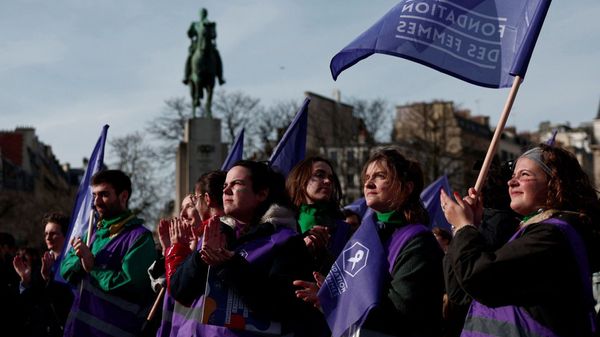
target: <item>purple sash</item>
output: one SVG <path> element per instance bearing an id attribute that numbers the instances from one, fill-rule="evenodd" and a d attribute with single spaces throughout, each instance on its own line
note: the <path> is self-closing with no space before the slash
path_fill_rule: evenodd
<path id="1" fill-rule="evenodd" d="M 88 274 L 81 282 L 81 292 L 77 292 L 69 316 L 65 325 L 64 336 L 116 336 L 133 336 L 138 335 L 149 309 L 149 303 L 143 303 L 135 302 L 122 296 L 115 296 L 100 289 L 91 283 Z M 95 255 L 95 267 L 115 270 L 120 269 L 122 260 L 129 248 L 143 235 L 149 231 L 141 226 L 127 227 L 116 237 L 110 240 L 105 247 Z"/>
<path id="2" fill-rule="evenodd" d="M 392 271 L 395 259 L 410 240 L 421 233 L 430 231 L 424 226 L 417 224 L 411 224 L 395 230 L 388 242 L 382 243 L 378 235 L 374 212 L 369 209 L 363 218 L 361 225 L 350 239 L 329 272 L 318 294 L 326 319 L 334 337 L 338 337 L 347 334 L 352 330 L 362 326 L 368 315 L 369 311 L 379 303 L 384 289 L 386 277 Z"/>
<path id="3" fill-rule="evenodd" d="M 162 336 L 213 336 L 236 337 L 246 337 L 255 336 L 256 332 L 232 329 L 224 326 L 232 314 L 228 312 L 227 301 L 236 296 L 234 289 L 228 289 L 219 281 L 209 267 L 205 294 L 194 300 L 189 309 L 179 305 L 179 310 L 175 307 L 172 316 L 171 334 Z M 258 264 L 268 261 L 272 256 L 276 247 L 284 243 L 297 232 L 287 228 L 279 227 L 272 235 L 259 238 L 245 243 L 236 248 L 236 252 L 252 264 Z M 239 308 L 238 317 L 242 315 L 248 321 L 248 310 L 243 303 L 239 303 L 244 307 Z M 207 308 L 206 304 L 208 300 L 211 304 Z M 179 329 L 174 335 L 174 327 Z M 203 321 L 213 323 L 204 325 Z"/>
<path id="4" fill-rule="evenodd" d="M 502 336 L 528 337 L 533 336 L 559 337 L 557 334 L 541 324 L 528 314 L 524 308 L 512 305 L 494 308 L 488 307 L 474 300 L 471 305 L 465 321 L 465 323 L 461 337 Z M 542 222 L 554 225 L 560 229 L 567 239 L 577 263 L 582 284 L 582 290 L 586 299 L 590 304 L 590 311 L 589 318 L 591 331 L 595 331 L 594 319 L 595 313 L 593 306 L 594 301 L 592 295 L 591 276 L 589 272 L 587 256 L 584 249 L 585 246 L 581 238 L 575 230 L 565 221 L 556 218 L 552 218 Z M 511 238 L 509 242 L 519 237 L 526 227 L 522 227 Z"/>
<path id="5" fill-rule="evenodd" d="M 266 259 L 270 258 L 272 253 L 274 252 L 273 248 L 286 242 L 288 239 L 296 234 L 294 230 L 287 228 L 279 227 L 272 235 L 256 239 L 245 243 L 239 246 L 236 250 L 237 253 L 243 257 L 250 263 L 260 263 Z"/>
<path id="6" fill-rule="evenodd" d="M 430 230 L 425 226 L 421 224 L 408 224 L 394 231 L 394 232 L 390 238 L 385 244 L 385 248 L 388 253 L 387 258 L 389 266 L 387 271 L 392 274 L 395 261 L 398 255 L 410 240 L 419 235 L 426 232 L 430 232 Z"/>

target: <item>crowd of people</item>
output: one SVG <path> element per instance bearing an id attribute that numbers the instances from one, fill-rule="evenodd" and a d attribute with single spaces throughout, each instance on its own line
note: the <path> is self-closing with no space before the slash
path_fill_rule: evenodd
<path id="1" fill-rule="evenodd" d="M 508 170 L 492 171 L 482 192 L 471 187 L 464 196 L 440 189 L 440 204 L 452 231 L 432 227 L 420 196 L 425 184 L 420 164 L 405 157 L 397 147 L 376 148 L 362 170 L 364 201 L 361 211 L 340 205 L 343 192 L 333 164 L 323 157 L 310 157 L 300 161 L 286 177 L 270 168 L 267 163 L 245 160 L 237 162 L 227 172 L 213 171 L 202 174 L 190 194 L 184 199 L 177 217 L 160 220 L 156 227 L 159 240 L 156 246 L 150 231 L 143 226 L 143 221 L 127 208 L 132 186 L 129 177 L 119 170 L 102 170 L 91 181 L 95 210 L 99 218 L 90 237 L 65 242 L 68 217 L 50 212 L 42 221 L 47 249 L 42 255 L 30 248 L 17 252 L 11 235 L 0 232 L 2 293 L 3 311 L 0 316 L 5 323 L 17 327 L 15 336 L 302 336 L 313 337 L 339 335 L 331 326 L 330 306 L 320 301 L 327 274 L 340 268 L 335 259 L 343 257 L 353 266 L 368 259 L 362 252 L 346 257 L 342 253 L 358 242 L 354 234 L 372 223 L 386 259 L 377 263 L 383 276 L 375 291 L 377 299 L 343 335 L 368 336 L 596 336 L 598 318 L 592 274 L 600 270 L 600 201 L 592 183 L 572 154 L 557 146 L 541 144 L 520 156 Z M 346 310 L 338 310 L 335 317 L 343 321 Z M 348 292 L 360 302 L 360 292 Z M 58 258 L 68 244 L 64 258 Z M 342 279 L 356 275 L 348 272 Z"/>

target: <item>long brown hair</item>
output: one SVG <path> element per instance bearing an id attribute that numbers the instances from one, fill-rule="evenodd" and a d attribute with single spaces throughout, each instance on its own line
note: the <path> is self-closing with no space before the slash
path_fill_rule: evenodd
<path id="1" fill-rule="evenodd" d="M 392 195 L 397 196 L 401 195 L 402 190 L 409 182 L 413 184 L 413 188 L 410 194 L 403 200 L 400 199 L 390 200 L 390 206 L 395 209 L 403 213 L 404 217 L 408 223 L 420 223 L 425 225 L 429 225 L 429 216 L 421 201 L 420 196 L 424 186 L 423 174 L 420 166 L 417 162 L 406 159 L 397 147 L 386 147 L 375 151 L 370 157 L 364 165 L 362 173 L 363 181 L 366 174 L 367 169 L 370 164 L 375 162 L 383 164 L 387 167 L 391 186 Z"/>
<path id="2" fill-rule="evenodd" d="M 307 197 L 306 188 L 312 176 L 312 167 L 314 163 L 322 162 L 328 165 L 332 171 L 332 194 L 328 203 L 332 210 L 339 210 L 340 201 L 342 196 L 340 182 L 330 161 L 324 158 L 317 156 L 314 156 L 306 158 L 296 165 L 289 174 L 286 181 L 286 188 L 293 204 L 297 207 L 306 202 Z"/>
<path id="3" fill-rule="evenodd" d="M 583 170 L 575 156 L 570 152 L 562 148 L 543 144 L 537 145 L 541 152 L 541 160 L 549 168 L 551 173 L 547 174 L 548 180 L 545 207 L 549 209 L 554 209 L 579 213 L 579 223 L 572 223 L 584 240 L 586 245 L 593 270 L 600 270 L 600 203 L 597 192 L 588 176 Z"/>

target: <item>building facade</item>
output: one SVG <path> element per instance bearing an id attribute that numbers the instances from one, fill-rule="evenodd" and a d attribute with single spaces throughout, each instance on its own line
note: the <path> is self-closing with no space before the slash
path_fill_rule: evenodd
<path id="1" fill-rule="evenodd" d="M 83 170 L 72 170 L 67 166 L 63 167 L 59 164 L 52 151 L 51 147 L 41 142 L 35 134 L 35 129 L 30 127 L 18 127 L 14 130 L 8 131 L 0 131 L 0 231 L 11 233 L 20 244 L 38 247 L 42 245 L 44 240 L 43 233 L 44 229 L 41 219 L 46 212 L 57 211 L 70 215 L 74 198 Z"/>
<path id="2" fill-rule="evenodd" d="M 353 106 L 341 102 L 339 92 L 336 98 L 329 98 L 310 92 L 305 92 L 305 96 L 311 99 L 308 110 L 307 143 L 307 152 L 306 156 L 317 155 L 327 158 L 331 161 L 340 180 L 344 194 L 343 202 L 350 203 L 362 195 L 361 171 L 363 165 L 369 157 L 371 148 L 375 145 L 361 118 L 353 116 Z"/>

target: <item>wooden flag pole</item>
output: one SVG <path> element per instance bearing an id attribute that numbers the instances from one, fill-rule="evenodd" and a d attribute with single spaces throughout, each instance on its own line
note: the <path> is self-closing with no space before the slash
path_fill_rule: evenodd
<path id="1" fill-rule="evenodd" d="M 517 75 L 514 79 L 510 92 L 505 104 L 503 111 L 499 120 L 485 158 L 475 185 L 475 190 L 479 193 L 488 173 L 492 160 L 496 152 L 500 139 L 513 104 L 519 87 L 522 81 L 522 77 Z"/>
<path id="2" fill-rule="evenodd" d="M 151 321 L 154 316 L 155 315 L 159 305 L 162 301 L 163 296 L 165 292 L 165 287 L 161 287 L 161 289 L 158 295 L 157 296 L 155 301 L 148 315 L 146 320 L 149 321 Z"/>

